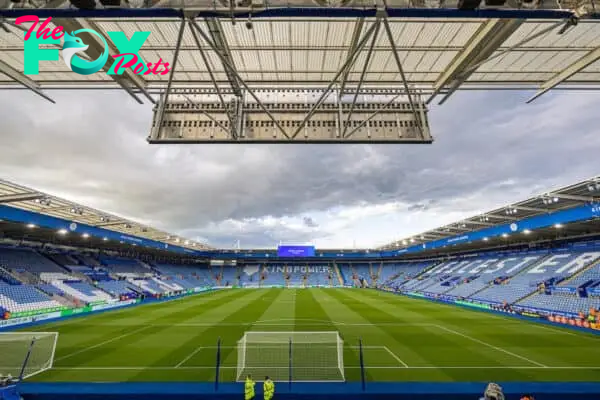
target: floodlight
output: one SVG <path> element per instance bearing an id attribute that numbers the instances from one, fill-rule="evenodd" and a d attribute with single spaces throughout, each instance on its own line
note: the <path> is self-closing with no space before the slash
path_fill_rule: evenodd
<path id="1" fill-rule="evenodd" d="M 553 226 L 558 229 L 559 229 L 563 227 L 563 225 L 559 223 L 557 223 Z"/>
<path id="2" fill-rule="evenodd" d="M 414 243 L 415 241 L 414 237 L 413 239 L 412 237 L 410 240 L 411 243 Z"/>
<path id="3" fill-rule="evenodd" d="M 65 229 L 60 229 L 56 232 L 61 235 L 65 235 L 69 232 Z"/>
<path id="4" fill-rule="evenodd" d="M 86 239 L 89 238 L 90 235 L 87 233 L 83 233 L 82 236 L 82 238 Z"/>
<path id="5" fill-rule="evenodd" d="M 528 229 L 524 229 L 523 232 L 525 234 L 530 234 L 531 232 L 532 231 Z"/>
<path id="6" fill-rule="evenodd" d="M 509 235 L 507 233 L 503 233 L 502 236 L 503 238 L 507 238 Z"/>
<path id="7" fill-rule="evenodd" d="M 560 200 L 559 199 L 558 197 L 553 197 L 553 199 L 552 199 L 554 203 L 556 203 Z"/>
<path id="8" fill-rule="evenodd" d="M 104 236 L 103 241 L 108 241 L 108 239 L 109 238 L 105 237 Z"/>
<path id="9" fill-rule="evenodd" d="M 484 237 L 483 240 L 484 241 L 488 241 L 489 240 L 488 237 Z"/>
<path id="10" fill-rule="evenodd" d="M 31 229 L 34 228 L 36 228 L 36 225 L 32 223 L 28 223 L 30 224 L 27 224 L 27 227 Z"/>

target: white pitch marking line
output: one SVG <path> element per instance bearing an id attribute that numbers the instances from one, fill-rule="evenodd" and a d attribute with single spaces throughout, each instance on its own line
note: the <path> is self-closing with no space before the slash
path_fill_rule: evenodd
<path id="1" fill-rule="evenodd" d="M 174 367 L 177 368 L 178 368 L 190 359 L 201 350 L 206 347 L 199 346 L 196 350 L 191 353 L 183 360 Z"/>
<path id="2" fill-rule="evenodd" d="M 382 346 L 394 359 L 404 366 L 404 368 L 408 368 L 410 367 L 393 352 L 386 346 Z"/>
<path id="3" fill-rule="evenodd" d="M 107 340 L 99 343 L 95 345 L 85 348 L 55 359 L 55 362 L 66 359 L 79 354 L 90 350 L 107 344 L 118 340 L 128 336 L 132 335 L 141 331 L 149 328 L 154 325 L 147 325 L 135 330 Z"/>
<path id="4" fill-rule="evenodd" d="M 465 334 L 464 334 L 441 325 L 434 325 L 439 328 L 446 331 L 460 336 L 488 347 L 520 359 L 544 368 L 548 368 L 548 366 L 512 352 L 502 348 L 493 345 Z"/>

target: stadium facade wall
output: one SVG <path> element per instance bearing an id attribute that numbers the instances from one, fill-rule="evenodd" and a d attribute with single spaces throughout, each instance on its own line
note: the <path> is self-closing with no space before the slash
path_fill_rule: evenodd
<path id="1" fill-rule="evenodd" d="M 243 383 L 233 383 L 221 384 L 216 390 L 214 384 L 208 383 L 156 383 L 24 383 L 19 389 L 25 400 L 171 400 L 238 400 L 242 398 L 244 391 Z M 482 382 L 464 383 L 440 383 L 425 382 L 421 383 L 367 383 L 363 390 L 360 383 L 311 383 L 279 384 L 276 388 L 275 398 L 279 400 L 439 400 L 475 400 L 481 397 L 487 383 Z M 528 393 L 541 400 L 583 400 L 600 398 L 600 383 L 595 382 L 585 383 L 501 383 L 505 393 L 507 400 L 519 399 L 522 394 Z M 261 399 L 263 394 L 261 385 L 256 386 L 256 399 Z"/>

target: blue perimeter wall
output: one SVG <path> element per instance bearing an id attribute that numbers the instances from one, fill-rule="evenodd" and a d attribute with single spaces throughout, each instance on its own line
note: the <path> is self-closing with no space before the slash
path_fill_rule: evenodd
<path id="1" fill-rule="evenodd" d="M 45 383 L 26 382 L 19 385 L 19 391 L 25 400 L 165 400 L 169 399 L 206 400 L 243 400 L 243 383 L 220 383 L 217 390 L 214 383 L 132 383 L 71 383 L 67 382 Z M 479 400 L 488 382 L 459 382 L 453 383 L 431 382 L 367 382 L 364 389 L 360 382 L 337 383 L 293 383 L 291 386 L 287 382 L 276 384 L 275 400 L 363 400 L 367 399 L 384 400 Z M 524 394 L 533 394 L 536 400 L 593 400 L 600 399 L 600 373 L 597 382 L 497 382 L 503 387 L 507 400 L 518 400 Z M 543 323 L 569 329 L 584 330 L 579 328 L 557 324 L 539 319 L 457 305 L 471 310 L 497 314 L 507 317 L 516 317 L 536 323 Z M 262 386 L 259 382 L 256 387 L 257 391 L 257 400 L 262 398 Z M 451 303 L 418 297 L 413 297 L 424 300 L 456 305 Z M 167 301 L 177 299 L 176 297 L 157 301 Z M 0 400 L 3 396 L 0 390 Z"/>
<path id="2" fill-rule="evenodd" d="M 233 383 L 221 384 L 217 391 L 212 383 L 157 383 L 26 383 L 20 386 L 20 391 L 25 400 L 178 400 L 242 400 L 244 395 L 243 383 Z M 460 383 L 431 383 L 425 382 L 409 383 L 368 383 L 364 392 L 360 383 L 296 383 L 289 387 L 287 383 L 277 383 L 274 400 L 362 400 L 366 399 L 385 400 L 478 400 L 481 396 L 488 382 Z M 545 400 L 596 399 L 600 398 L 600 385 L 596 383 L 507 383 L 502 385 L 507 400 L 517 400 L 525 393 L 534 395 L 537 400 Z M 256 399 L 262 398 L 262 385 L 257 384 Z"/>

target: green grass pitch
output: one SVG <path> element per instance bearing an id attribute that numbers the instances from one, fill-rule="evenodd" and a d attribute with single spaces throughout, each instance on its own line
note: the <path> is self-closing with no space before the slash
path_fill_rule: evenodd
<path id="1" fill-rule="evenodd" d="M 368 381 L 598 381 L 600 377 L 600 338 L 594 335 L 446 305 L 366 289 L 231 289 L 190 296 L 178 300 L 145 305 L 23 329 L 27 331 L 59 331 L 54 368 L 32 378 L 37 381 L 89 381 L 104 382 L 139 381 L 214 381 L 217 338 L 223 339 L 221 381 L 234 381 L 236 377 L 237 353 L 236 344 L 246 331 L 339 331 L 344 341 L 344 363 L 346 380 L 352 381 L 361 379 L 357 347 L 359 338 L 363 339 L 366 374 Z"/>

